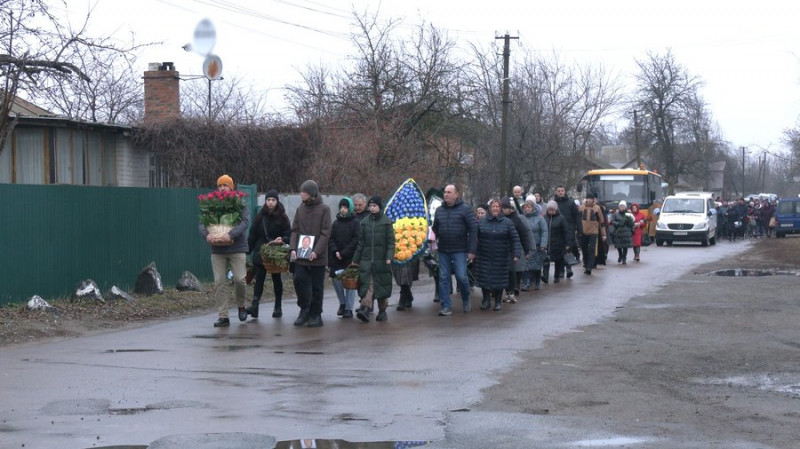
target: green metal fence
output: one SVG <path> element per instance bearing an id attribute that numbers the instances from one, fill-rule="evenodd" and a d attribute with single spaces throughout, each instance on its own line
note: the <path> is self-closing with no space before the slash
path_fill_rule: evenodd
<path id="1" fill-rule="evenodd" d="M 208 246 L 199 236 L 197 228 L 199 210 L 196 196 L 209 190 L 100 187 L 62 185 L 26 185 L 0 184 L 0 304 L 22 302 L 35 294 L 47 299 L 71 296 L 77 284 L 82 280 L 93 279 L 104 292 L 114 285 L 126 291 L 133 290 L 138 272 L 151 262 L 155 262 L 166 288 L 174 287 L 183 271 L 188 270 L 204 281 L 212 278 Z M 255 208 L 255 186 L 240 186 L 249 196 L 251 211 Z"/>

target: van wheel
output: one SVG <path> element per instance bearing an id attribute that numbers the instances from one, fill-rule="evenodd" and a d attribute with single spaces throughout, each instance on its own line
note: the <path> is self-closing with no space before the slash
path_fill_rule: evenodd
<path id="1" fill-rule="evenodd" d="M 701 241 L 701 245 L 702 247 L 706 247 L 709 246 L 709 238 L 707 234 L 706 237 L 705 235 Z"/>
<path id="2" fill-rule="evenodd" d="M 663 246 L 664 242 L 664 241 L 660 239 L 656 239 L 656 245 L 659 247 Z"/>
<path id="3" fill-rule="evenodd" d="M 672 246 L 673 242 L 671 240 L 667 240 L 666 242 L 667 246 Z"/>
<path id="4" fill-rule="evenodd" d="M 776 232 L 775 235 L 776 238 L 781 238 L 785 237 L 785 234 L 780 232 Z"/>
<path id="5" fill-rule="evenodd" d="M 710 240 L 710 245 L 715 245 L 716 243 L 716 237 L 711 237 Z"/>

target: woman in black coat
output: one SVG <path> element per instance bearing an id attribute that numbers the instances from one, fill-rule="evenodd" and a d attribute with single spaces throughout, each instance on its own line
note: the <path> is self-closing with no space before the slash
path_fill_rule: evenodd
<path id="1" fill-rule="evenodd" d="M 545 218 L 548 228 L 548 253 L 550 261 L 554 262 L 555 266 L 554 277 L 554 283 L 559 283 L 564 271 L 564 255 L 568 247 L 567 244 L 568 225 L 564 217 L 560 215 L 558 205 L 554 200 L 547 203 L 547 211 Z M 548 281 L 550 262 L 544 262 L 542 270 L 542 281 L 547 283 Z"/>
<path id="2" fill-rule="evenodd" d="M 254 269 L 254 290 L 252 303 L 247 312 L 254 318 L 258 318 L 259 310 L 259 304 L 262 294 L 267 272 L 262 260 L 260 251 L 261 245 L 273 242 L 278 244 L 289 243 L 291 231 L 290 221 L 281 202 L 279 201 L 278 192 L 274 190 L 269 190 L 266 195 L 264 204 L 256 216 L 251 226 L 248 238 L 248 244 L 249 252 L 253 254 L 252 258 Z M 277 318 L 282 316 L 282 301 L 283 285 L 281 273 L 272 273 L 271 276 L 273 284 L 275 297 L 274 308 L 272 316 Z"/>
<path id="3" fill-rule="evenodd" d="M 332 225 L 331 234 L 328 247 L 329 251 L 329 262 L 330 276 L 340 304 L 337 315 L 346 318 L 352 318 L 355 297 L 357 293 L 355 289 L 345 289 L 340 279 L 336 279 L 336 272 L 345 269 L 351 264 L 353 256 L 357 248 L 360 229 L 360 222 L 353 213 L 354 207 L 351 198 L 342 198 L 339 203 L 339 211 Z"/>
<path id="4" fill-rule="evenodd" d="M 502 290 L 508 286 L 508 273 L 513 267 L 513 263 L 520 259 L 522 255 L 522 249 L 517 231 L 512 221 L 503 215 L 500 200 L 495 198 L 489 201 L 489 214 L 478 222 L 478 240 L 477 255 L 476 259 L 478 283 L 481 287 L 483 296 L 480 310 L 488 310 L 491 304 L 491 296 L 495 298 L 494 310 L 499 311 L 502 307 Z M 513 254 L 513 261 L 509 258 L 509 254 Z"/>

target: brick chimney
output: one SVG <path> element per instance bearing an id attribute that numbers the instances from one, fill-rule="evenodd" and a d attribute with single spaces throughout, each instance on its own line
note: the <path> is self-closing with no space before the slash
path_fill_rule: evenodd
<path id="1" fill-rule="evenodd" d="M 179 79 L 179 74 L 175 69 L 173 62 L 166 62 L 162 63 L 149 63 L 148 70 L 144 72 L 144 104 L 145 108 L 144 123 L 150 123 L 178 118 L 180 114 Z"/>

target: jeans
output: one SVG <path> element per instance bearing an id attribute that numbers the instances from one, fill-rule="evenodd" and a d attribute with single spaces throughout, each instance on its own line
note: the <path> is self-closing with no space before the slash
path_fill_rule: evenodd
<path id="1" fill-rule="evenodd" d="M 467 253 L 460 252 L 456 253 L 445 253 L 440 250 L 438 255 L 439 267 L 439 295 L 442 308 L 452 308 L 450 293 L 452 289 L 451 284 L 451 275 L 455 273 L 456 278 L 462 298 L 463 303 L 468 303 L 470 298 L 470 287 L 467 272 Z"/>
<path id="2" fill-rule="evenodd" d="M 340 279 L 332 278 L 332 283 L 340 304 L 344 305 L 346 310 L 353 311 L 354 302 L 356 294 L 356 289 L 344 289 Z"/>

